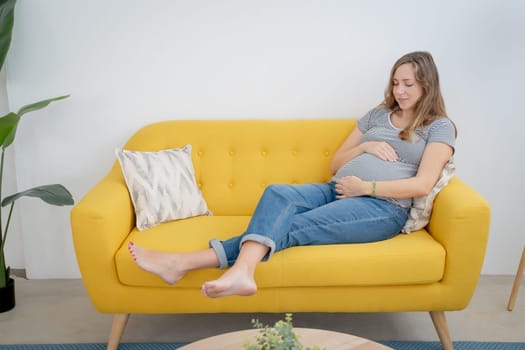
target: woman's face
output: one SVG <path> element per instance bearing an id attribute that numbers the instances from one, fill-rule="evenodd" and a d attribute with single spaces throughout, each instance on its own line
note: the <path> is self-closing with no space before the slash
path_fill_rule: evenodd
<path id="1" fill-rule="evenodd" d="M 416 80 L 415 69 L 413 65 L 409 63 L 405 63 L 397 68 L 393 77 L 393 95 L 401 110 L 406 111 L 414 111 L 419 101 L 423 94 L 423 89 L 420 83 Z"/>

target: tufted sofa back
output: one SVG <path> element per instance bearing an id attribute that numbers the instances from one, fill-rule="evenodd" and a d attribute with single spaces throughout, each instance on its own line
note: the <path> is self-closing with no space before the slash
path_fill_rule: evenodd
<path id="1" fill-rule="evenodd" d="M 192 155 L 196 179 L 209 207 L 215 215 L 251 215 L 263 190 L 270 183 L 308 183 L 330 181 L 330 176 L 328 168 L 333 154 L 357 124 L 355 119 L 316 119 L 314 120 L 182 120 L 164 121 L 145 126 L 132 136 L 124 147 L 129 150 L 150 151 L 181 147 L 187 144 L 192 145 Z M 115 164 L 113 171 L 118 173 L 124 183 L 119 165 Z"/>

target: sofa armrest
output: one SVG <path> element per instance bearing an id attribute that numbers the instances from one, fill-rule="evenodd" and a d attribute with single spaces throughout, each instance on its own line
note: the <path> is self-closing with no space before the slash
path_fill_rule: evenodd
<path id="1" fill-rule="evenodd" d="M 475 289 L 484 260 L 490 224 L 490 208 L 488 203 L 480 194 L 456 177 L 454 177 L 451 181 L 436 197 L 431 218 L 427 228 L 428 232 L 439 242 L 443 245 L 446 251 L 445 269 L 442 283 L 445 287 L 446 292 L 461 294 L 462 298 L 452 298 L 458 300 L 463 300 L 456 306 L 459 310 L 467 305 Z"/>
<path id="2" fill-rule="evenodd" d="M 111 286 L 121 285 L 118 280 L 114 257 L 120 246 L 135 226 L 135 215 L 130 196 L 119 167 L 114 166 L 110 173 L 90 190 L 71 211 L 71 223 L 74 246 L 83 280 L 95 306 L 97 306 L 97 299 L 111 292 Z M 106 289 L 105 293 L 100 289 Z"/>

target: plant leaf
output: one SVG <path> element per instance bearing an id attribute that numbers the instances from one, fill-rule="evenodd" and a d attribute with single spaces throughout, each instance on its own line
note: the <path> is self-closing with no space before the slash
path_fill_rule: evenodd
<path id="1" fill-rule="evenodd" d="M 74 201 L 72 196 L 70 192 L 62 185 L 58 184 L 54 184 L 50 185 L 46 185 L 40 186 L 17 193 L 7 197 L 2 200 L 1 205 L 3 207 L 13 202 L 19 198 L 25 196 L 40 198 L 47 203 L 53 205 L 60 206 L 69 205 L 73 205 Z"/>
<path id="2" fill-rule="evenodd" d="M 17 114 L 21 117 L 24 114 L 44 108 L 50 104 L 51 102 L 61 100 L 69 97 L 71 95 L 63 95 L 65 96 L 61 96 L 44 100 L 40 101 L 24 106 L 19 110 Z"/>
<path id="3" fill-rule="evenodd" d="M 8 146 L 13 142 L 16 131 L 20 118 L 20 116 L 12 112 L 0 118 L 0 144 L 4 149 Z"/>
<path id="4" fill-rule="evenodd" d="M 16 0 L 8 0 L 6 1 L 0 1 L 0 70 L 1 70 L 5 61 L 10 45 L 12 36 L 12 32 L 14 23 L 14 9 Z"/>
<path id="5" fill-rule="evenodd" d="M 12 112 L 0 118 L 0 144 L 4 149 L 13 143 L 16 133 L 18 123 L 23 114 L 41 109 L 49 105 L 51 102 L 61 100 L 70 96 L 65 94 L 65 96 L 61 96 L 44 100 L 24 106 L 20 109 L 18 113 L 14 113 Z"/>

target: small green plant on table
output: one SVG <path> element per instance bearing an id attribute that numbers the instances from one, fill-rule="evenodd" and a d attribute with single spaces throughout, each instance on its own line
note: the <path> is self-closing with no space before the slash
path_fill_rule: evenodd
<path id="1" fill-rule="evenodd" d="M 312 348 L 309 347 L 305 349 L 301 343 L 298 335 L 293 332 L 292 315 L 293 314 L 287 313 L 284 320 L 280 320 L 275 323 L 273 327 L 266 325 L 257 320 L 252 320 L 254 328 L 259 329 L 260 333 L 256 338 L 256 344 L 244 343 L 244 350 L 321 350 L 321 348 L 317 345 Z"/>

